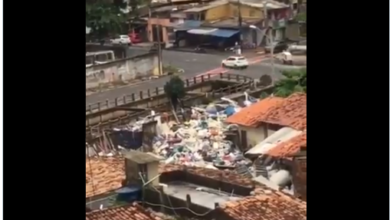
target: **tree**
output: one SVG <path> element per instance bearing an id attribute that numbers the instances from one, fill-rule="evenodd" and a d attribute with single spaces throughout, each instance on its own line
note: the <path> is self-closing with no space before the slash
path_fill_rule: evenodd
<path id="1" fill-rule="evenodd" d="M 302 92 L 306 93 L 307 73 L 306 68 L 302 68 L 304 69 L 294 70 L 288 70 L 282 71 L 282 76 L 283 74 L 284 78 L 276 82 L 275 85 L 274 95 L 280 97 L 286 97 L 296 92 Z"/>
<path id="2" fill-rule="evenodd" d="M 300 12 L 302 13 L 298 13 L 294 18 L 294 20 L 298 21 L 299 22 L 306 23 L 306 12 Z"/>
<path id="3" fill-rule="evenodd" d="M 185 94 L 186 94 L 185 89 L 185 84 L 183 80 L 178 76 L 177 75 L 173 75 L 168 82 L 164 85 L 164 89 L 165 93 L 169 98 L 170 99 L 173 106 L 174 110 L 176 110 L 177 106 L 180 101 L 180 99 L 184 98 Z"/>
<path id="4" fill-rule="evenodd" d="M 121 0 L 112 2 L 105 0 L 90 0 L 86 2 L 86 26 L 92 29 L 91 30 L 90 34 L 98 38 L 98 39 L 102 39 L 110 34 L 119 34 L 122 32 L 127 20 L 127 15 L 123 10 L 127 7 L 126 3 Z"/>

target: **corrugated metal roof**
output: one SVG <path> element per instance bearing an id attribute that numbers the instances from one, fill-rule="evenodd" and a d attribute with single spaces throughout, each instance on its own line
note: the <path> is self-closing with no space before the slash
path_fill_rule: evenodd
<path id="1" fill-rule="evenodd" d="M 240 0 L 240 2 L 242 5 L 246 5 L 252 7 L 258 8 L 262 8 L 266 5 L 267 8 L 270 9 L 277 9 L 290 7 L 288 5 L 280 2 L 269 0 L 265 1 L 253 0 Z M 238 0 L 230 0 L 230 2 L 238 2 Z"/>
<path id="2" fill-rule="evenodd" d="M 210 35 L 218 37 L 221 37 L 228 38 L 240 32 L 238 30 L 234 30 L 220 29 L 216 29 L 215 31 L 210 34 Z"/>
<path id="3" fill-rule="evenodd" d="M 185 30 L 186 30 L 194 28 L 201 27 L 199 26 L 203 23 L 201 21 L 191 20 L 185 20 L 184 23 L 179 24 L 173 27 L 176 29 Z"/>
<path id="4" fill-rule="evenodd" d="M 279 144 L 303 133 L 301 132 L 303 131 L 296 130 L 292 128 L 288 127 L 284 127 L 268 137 L 258 144 L 245 153 L 248 154 L 252 154 L 256 155 L 260 154 L 264 154 L 275 147 Z"/>
<path id="5" fill-rule="evenodd" d="M 212 32 L 216 31 L 216 29 L 204 28 L 196 28 L 198 29 L 193 29 L 186 31 L 191 34 L 204 35 L 211 35 Z"/>
<path id="6" fill-rule="evenodd" d="M 192 8 L 190 9 L 185 10 L 184 12 L 199 12 L 203 11 L 219 6 L 226 4 L 230 1 L 226 0 L 220 0 L 218 1 L 212 2 L 206 5 Z"/>
<path id="7" fill-rule="evenodd" d="M 206 35 L 214 36 L 219 37 L 228 38 L 240 32 L 237 30 L 218 29 L 214 28 L 215 29 L 209 28 L 195 28 L 197 29 L 193 29 L 186 31 L 191 34 Z"/>

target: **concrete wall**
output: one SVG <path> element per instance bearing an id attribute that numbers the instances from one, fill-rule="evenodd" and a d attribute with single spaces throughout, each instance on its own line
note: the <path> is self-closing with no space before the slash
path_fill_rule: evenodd
<path id="1" fill-rule="evenodd" d="M 279 129 L 271 128 L 270 127 L 265 125 L 262 125 L 257 128 L 247 127 L 243 126 L 239 126 L 240 130 L 245 131 L 246 131 L 247 135 L 247 143 L 249 148 L 253 147 L 262 141 L 266 138 L 274 133 Z"/>
<path id="2" fill-rule="evenodd" d="M 154 186 L 158 186 L 159 184 L 159 177 L 157 177 L 159 174 L 159 162 L 155 162 L 147 164 L 147 177 L 148 181 L 152 181 L 151 182 L 150 184 Z"/>
<path id="3" fill-rule="evenodd" d="M 255 18 L 260 20 L 263 19 L 263 13 L 261 8 L 256 8 L 241 4 L 241 16 L 244 18 Z M 231 3 L 229 9 L 229 16 L 232 17 L 237 17 L 238 15 L 238 8 L 237 4 Z"/>
<path id="4" fill-rule="evenodd" d="M 205 20 L 215 20 L 223 18 L 233 17 L 237 17 L 238 15 L 238 8 L 237 4 L 231 4 L 233 3 L 229 4 L 228 4 L 215 7 L 208 10 L 207 9 L 206 16 Z M 263 18 L 263 14 L 261 9 L 259 8 L 250 7 L 245 5 L 241 5 L 241 14 L 243 18 L 254 18 L 259 19 L 259 20 Z"/>
<path id="5" fill-rule="evenodd" d="M 265 139 L 265 133 L 264 126 L 260 126 L 259 128 L 254 128 L 250 127 L 240 126 L 240 130 L 246 131 L 247 133 L 247 143 L 249 147 L 249 148 L 253 147 L 260 142 Z"/>
<path id="6" fill-rule="evenodd" d="M 147 205 L 160 212 L 165 212 L 172 215 L 176 214 L 189 217 L 197 217 L 192 213 L 204 214 L 201 219 L 209 220 L 213 219 L 224 220 L 234 220 L 227 216 L 221 209 L 217 208 L 219 205 L 216 200 L 216 205 L 213 210 L 196 204 L 191 198 L 192 195 L 188 194 L 185 200 L 174 197 L 164 193 L 164 190 L 159 186 L 152 188 L 146 188 L 144 198 L 148 203 Z M 205 177 L 192 173 L 191 168 L 186 171 L 175 171 L 162 173 L 159 178 L 160 183 L 168 184 L 175 181 L 180 181 L 203 186 L 228 193 L 234 192 L 234 194 L 247 197 L 254 188 L 253 186 L 243 186 L 232 183 L 231 177 L 223 175 L 218 175 L 218 176 L 211 174 L 211 177 Z M 154 206 L 151 204 L 162 204 L 168 207 L 187 207 L 187 209 L 176 209 L 174 213 L 171 209 L 167 209 L 162 206 Z"/>
<path id="7" fill-rule="evenodd" d="M 113 51 L 116 58 L 117 59 L 121 59 L 129 57 L 139 56 L 141 55 L 148 54 L 149 52 L 149 48 L 145 48 L 129 47 L 126 45 L 101 45 L 97 43 L 86 43 L 86 52 L 111 51 L 109 50 Z"/>
<path id="8" fill-rule="evenodd" d="M 216 20 L 222 18 L 228 17 L 229 15 L 229 5 L 227 4 L 219 6 L 210 9 L 206 11 L 205 21 L 206 20 Z"/>
<path id="9" fill-rule="evenodd" d="M 127 81 L 139 78 L 152 76 L 153 75 L 158 75 L 158 57 L 156 53 L 149 53 L 133 57 L 122 59 L 107 63 L 93 66 L 86 68 L 86 88 L 89 89 L 98 87 L 105 84 L 123 81 Z"/>

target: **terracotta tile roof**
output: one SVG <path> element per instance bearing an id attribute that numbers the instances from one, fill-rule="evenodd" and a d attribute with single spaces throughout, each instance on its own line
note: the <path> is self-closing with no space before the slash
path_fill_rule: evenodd
<path id="1" fill-rule="evenodd" d="M 86 159 L 86 198 L 97 195 L 101 194 L 120 188 L 122 184 L 122 182 L 125 178 L 124 165 L 124 159 L 120 157 L 110 157 L 108 158 L 94 158 Z"/>
<path id="2" fill-rule="evenodd" d="M 133 205 L 127 206 L 116 207 L 100 210 L 98 210 L 86 213 L 86 220 L 160 220 L 162 219 L 156 216 L 155 216 L 150 212 L 146 210 L 141 206 L 135 203 Z"/>
<path id="3" fill-rule="evenodd" d="M 307 116 L 307 103 L 306 94 L 302 93 L 295 93 L 284 99 L 282 104 L 270 108 L 265 118 L 260 121 L 268 123 L 291 127 L 297 130 L 303 130 L 306 128 Z"/>
<path id="4" fill-rule="evenodd" d="M 247 197 L 243 199 L 236 201 L 228 202 L 222 207 L 221 207 L 224 212 L 231 217 L 236 220 L 305 220 L 307 219 L 306 208 L 306 202 L 301 200 L 285 194 L 281 192 L 270 190 L 258 189 L 260 190 L 255 190 L 255 195 Z"/>
<path id="5" fill-rule="evenodd" d="M 160 172 L 171 172 L 175 170 L 181 170 L 186 169 L 188 172 L 199 175 L 203 177 L 215 179 L 223 177 L 227 182 L 246 187 L 254 187 L 253 194 L 237 201 L 232 201 L 225 204 L 221 208 L 226 214 L 236 220 L 276 220 L 274 219 L 283 220 L 306 220 L 306 202 L 292 196 L 285 194 L 282 192 L 271 189 L 257 182 L 253 181 L 249 178 L 238 174 L 233 171 L 226 171 L 195 167 L 186 167 L 179 165 L 162 165 L 160 168 Z"/>
<path id="6" fill-rule="evenodd" d="M 307 137 L 306 132 L 303 132 L 303 133 L 292 138 L 279 144 L 275 147 L 268 151 L 266 154 L 276 157 L 289 157 L 294 154 L 298 152 L 299 152 L 301 147 L 305 147 L 307 144 Z"/>
<path id="7" fill-rule="evenodd" d="M 275 97 L 269 97 L 267 98 L 262 100 L 248 107 L 243 108 L 241 111 L 227 118 L 226 121 L 228 123 L 236 124 L 251 127 L 255 127 L 259 126 L 261 119 L 264 119 L 266 115 L 271 108 L 280 104 L 283 102 L 283 98 Z"/>

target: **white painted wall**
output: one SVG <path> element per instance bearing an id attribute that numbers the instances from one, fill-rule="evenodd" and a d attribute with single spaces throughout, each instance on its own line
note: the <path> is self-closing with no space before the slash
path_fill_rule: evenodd
<path id="1" fill-rule="evenodd" d="M 248 146 L 252 146 L 253 147 L 262 141 L 266 138 L 265 134 L 265 126 L 261 126 L 257 128 L 243 126 L 239 126 L 240 130 L 246 131 L 247 133 L 247 140 Z M 275 130 L 268 129 L 268 137 L 277 131 Z"/>
<path id="2" fill-rule="evenodd" d="M 159 162 L 155 162 L 147 164 L 147 175 L 148 181 L 152 180 L 154 177 L 154 179 L 150 184 L 154 186 L 158 186 L 159 184 L 159 177 L 155 178 L 158 174 L 159 176 L 158 170 Z"/>

